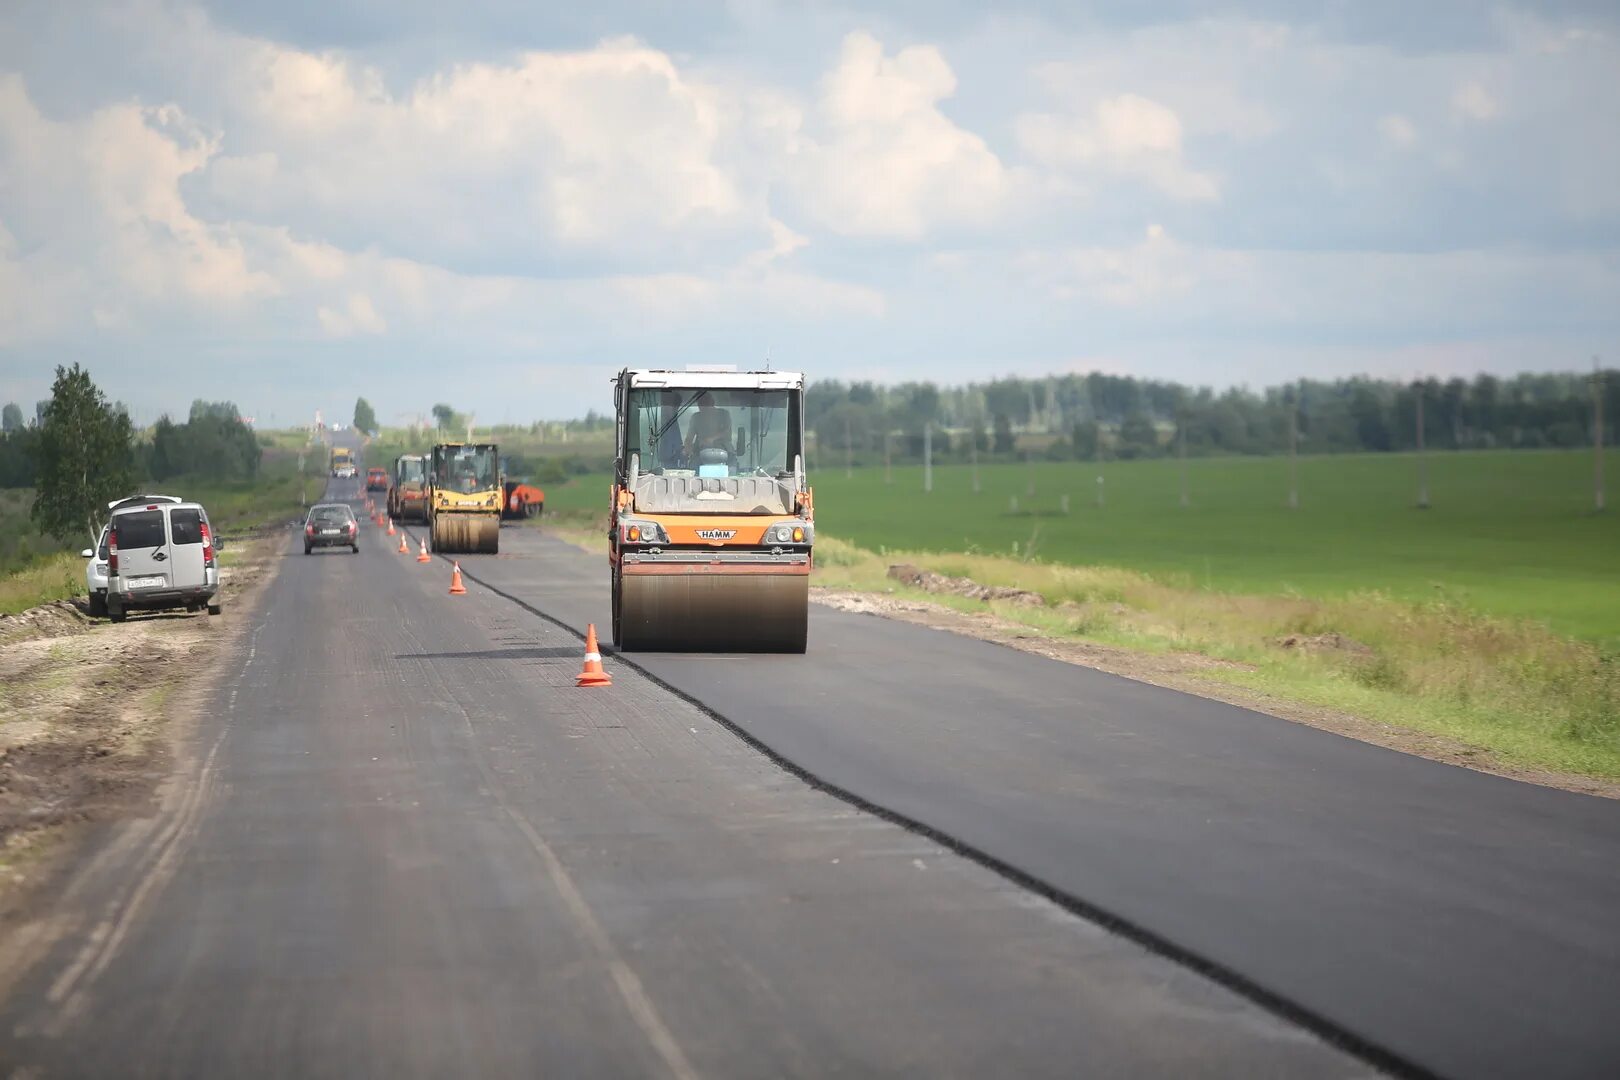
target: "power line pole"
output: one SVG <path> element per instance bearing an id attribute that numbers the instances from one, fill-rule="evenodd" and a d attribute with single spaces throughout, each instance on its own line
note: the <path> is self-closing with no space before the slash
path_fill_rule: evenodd
<path id="1" fill-rule="evenodd" d="M 1186 414 L 1184 409 L 1179 416 L 1177 438 L 1180 475 L 1180 506 L 1184 508 L 1190 506 L 1190 498 L 1187 469 L 1186 446 Z"/>
<path id="2" fill-rule="evenodd" d="M 1288 507 L 1293 510 L 1297 510 L 1299 505 L 1297 459 L 1298 437 L 1298 399 L 1297 390 L 1290 388 L 1289 435 L 1289 484 Z"/>
<path id="3" fill-rule="evenodd" d="M 980 493 L 981 489 L 977 457 L 977 429 L 970 436 L 970 457 L 972 490 L 974 494 Z"/>
<path id="4" fill-rule="evenodd" d="M 1592 377 L 1594 420 L 1594 498 L 1595 508 L 1599 513 L 1605 509 L 1604 456 L 1604 418 L 1603 414 L 1604 380 L 1599 358 L 1594 355 L 1593 360 L 1594 373 Z"/>
<path id="5" fill-rule="evenodd" d="M 1416 441 L 1419 475 L 1418 508 L 1427 510 L 1430 506 L 1428 472 L 1425 441 L 1425 389 L 1421 377 L 1416 384 Z"/>
<path id="6" fill-rule="evenodd" d="M 846 479 L 852 478 L 852 457 L 851 424 L 847 414 L 846 416 L 844 426 L 846 458 Z"/>
<path id="7" fill-rule="evenodd" d="M 932 473 L 931 450 L 933 424 L 931 420 L 925 422 L 923 452 L 924 459 L 923 482 L 923 489 L 925 493 L 932 493 Z"/>
<path id="8" fill-rule="evenodd" d="M 892 465 L 891 442 L 891 434 L 889 430 L 885 429 L 884 434 L 884 474 L 885 484 L 892 484 Z"/>

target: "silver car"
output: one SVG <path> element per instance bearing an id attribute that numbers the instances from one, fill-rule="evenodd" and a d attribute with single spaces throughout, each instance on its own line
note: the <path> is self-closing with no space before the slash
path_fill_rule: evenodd
<path id="1" fill-rule="evenodd" d="M 130 610 L 156 610 L 180 608 L 193 611 L 206 607 L 210 616 L 219 614 L 222 609 L 216 598 L 220 578 L 214 538 L 205 509 L 198 503 L 149 501 L 139 497 L 120 501 L 113 510 L 108 526 L 108 563 L 107 612 L 114 621 L 122 621 Z"/>
<path id="2" fill-rule="evenodd" d="M 81 556 L 87 560 L 86 574 L 89 613 L 94 616 L 105 616 L 107 612 L 108 562 L 109 555 L 108 542 L 109 529 L 105 525 L 101 530 L 96 546 L 82 550 Z"/>
<path id="3" fill-rule="evenodd" d="M 88 607 L 91 615 L 101 617 L 107 616 L 107 595 L 109 572 L 109 526 L 103 526 L 94 548 L 88 548 L 81 551 L 81 557 L 87 560 L 86 573 Z M 138 494 L 108 502 L 109 512 L 125 502 L 138 501 L 148 503 L 179 503 L 183 501 L 178 497 L 159 494 Z M 219 541 L 216 546 L 223 547 L 223 542 Z"/>

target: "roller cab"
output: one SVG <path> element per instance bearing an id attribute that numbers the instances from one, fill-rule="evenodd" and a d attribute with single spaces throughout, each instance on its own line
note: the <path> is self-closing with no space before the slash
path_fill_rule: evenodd
<path id="1" fill-rule="evenodd" d="M 435 445 L 430 453 L 427 481 L 427 515 L 433 550 L 445 553 L 498 553 L 500 518 L 504 492 L 498 467 L 498 447 L 494 444 L 445 443 Z"/>
<path id="2" fill-rule="evenodd" d="M 616 379 L 617 451 L 609 555 L 613 589 L 613 641 L 623 650 L 804 652 L 807 644 L 808 589 L 814 538 L 812 497 L 803 468 L 803 375 L 789 372 L 747 372 L 711 367 L 675 371 L 626 369 Z"/>

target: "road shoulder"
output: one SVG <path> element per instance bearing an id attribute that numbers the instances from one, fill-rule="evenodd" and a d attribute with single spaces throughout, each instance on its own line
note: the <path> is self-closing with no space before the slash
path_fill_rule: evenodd
<path id="1" fill-rule="evenodd" d="M 203 708 L 242 647 L 265 591 L 280 568 L 284 537 L 278 533 L 233 544 L 221 579 L 222 616 L 174 612 L 132 617 L 122 625 L 89 618 L 76 602 L 58 602 L 0 621 L 0 996 L 63 928 L 52 899 L 69 887 L 85 845 L 99 829 L 156 815 L 172 782 L 184 779 L 192 764 L 186 743 Z"/>

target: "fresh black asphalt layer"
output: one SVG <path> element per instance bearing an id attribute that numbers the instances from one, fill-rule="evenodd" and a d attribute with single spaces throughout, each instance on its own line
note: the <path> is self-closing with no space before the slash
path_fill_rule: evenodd
<path id="1" fill-rule="evenodd" d="M 1620 803 L 1552 790 L 1411 757 L 1250 711 L 942 632 L 814 607 L 808 656 L 730 656 L 639 653 L 625 658 L 817 779 L 953 841 L 1220 974 L 1398 1066 L 1445 1076 L 1620 1076 Z M 568 626 L 608 625 L 607 561 L 526 530 L 508 529 L 500 557 L 463 560 L 468 575 Z"/>
<path id="2" fill-rule="evenodd" d="M 368 524 L 361 551 L 303 555 L 297 536 L 220 685 L 177 752 L 181 763 L 155 814 L 99 828 L 29 932 L 47 944 L 0 1006 L 0 1065 L 21 1076 L 860 1076 L 1358 1076 L 1367 1066 L 1206 978 L 1072 914 L 927 838 L 857 809 L 786 772 L 696 706 L 617 662 L 611 689 L 578 690 L 579 639 L 479 586 L 450 598 L 445 563 L 417 564 Z M 524 563 L 526 545 L 510 532 L 512 556 L 462 560 L 479 568 Z"/>

